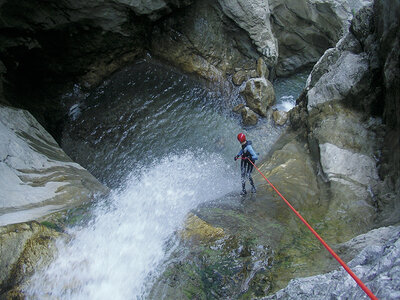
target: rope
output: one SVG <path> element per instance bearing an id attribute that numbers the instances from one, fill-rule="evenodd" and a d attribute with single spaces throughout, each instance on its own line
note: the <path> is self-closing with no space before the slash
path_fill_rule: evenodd
<path id="1" fill-rule="evenodd" d="M 308 223 L 300 214 L 278 190 L 265 176 L 249 158 L 245 157 L 240 159 L 247 159 L 252 164 L 268 183 L 275 191 L 285 202 L 290 208 L 300 219 L 307 227 L 313 234 L 323 245 L 328 251 L 342 266 L 368 296 L 372 299 L 378 299 L 366 286 L 354 273 L 347 265 L 331 248 L 319 235 Z"/>

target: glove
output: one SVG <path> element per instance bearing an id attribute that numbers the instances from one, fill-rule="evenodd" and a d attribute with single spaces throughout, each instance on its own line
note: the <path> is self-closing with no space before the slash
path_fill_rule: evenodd
<path id="1" fill-rule="evenodd" d="M 235 161 L 237 160 L 239 156 L 237 154 L 234 158 L 234 162 Z"/>

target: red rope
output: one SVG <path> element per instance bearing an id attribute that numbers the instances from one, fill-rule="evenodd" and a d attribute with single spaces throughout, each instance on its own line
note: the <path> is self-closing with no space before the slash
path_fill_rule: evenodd
<path id="1" fill-rule="evenodd" d="M 275 191 L 285 202 L 307 227 L 313 234 L 324 246 L 328 251 L 342 266 L 348 273 L 371 299 L 378 299 L 366 286 L 354 273 L 347 265 L 330 247 L 319 235 L 308 223 L 296 210 L 275 187 L 255 165 L 251 160 L 246 157 L 240 159 L 247 159 L 252 164 L 268 183 Z"/>

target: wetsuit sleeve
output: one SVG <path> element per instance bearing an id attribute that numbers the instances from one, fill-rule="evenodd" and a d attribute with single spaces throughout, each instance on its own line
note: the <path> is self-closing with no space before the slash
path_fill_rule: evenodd
<path id="1" fill-rule="evenodd" d="M 253 149 L 251 145 L 248 145 L 247 147 L 247 151 L 249 151 L 249 153 L 250 153 L 253 160 L 257 160 L 258 158 L 258 156 Z"/>

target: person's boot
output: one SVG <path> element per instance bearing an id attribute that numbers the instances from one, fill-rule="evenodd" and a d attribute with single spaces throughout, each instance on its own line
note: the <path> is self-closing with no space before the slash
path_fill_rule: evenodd
<path id="1" fill-rule="evenodd" d="M 242 190 L 240 194 L 241 195 L 246 195 L 247 193 L 245 188 L 245 184 L 242 184 Z"/>
<path id="2" fill-rule="evenodd" d="M 249 180 L 252 187 L 251 188 L 251 193 L 256 193 L 256 189 L 254 183 L 254 182 L 251 176 L 249 176 Z"/>

